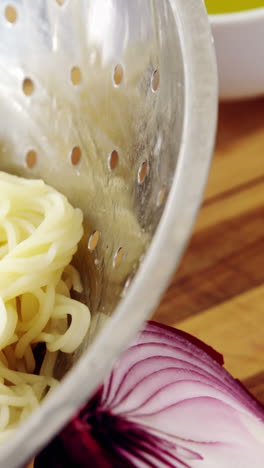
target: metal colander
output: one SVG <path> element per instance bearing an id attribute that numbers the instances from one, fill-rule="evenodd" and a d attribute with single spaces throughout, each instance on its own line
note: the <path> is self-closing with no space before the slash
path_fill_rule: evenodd
<path id="1" fill-rule="evenodd" d="M 85 233 L 74 262 L 81 274 L 84 290 L 79 299 L 88 303 L 93 317 L 91 329 L 82 348 L 71 357 L 59 356 L 55 372 L 57 377 L 63 377 L 62 383 L 32 416 L 0 449 L 0 466 L 10 468 L 19 466 L 42 447 L 67 421 L 93 391 L 110 369 L 115 359 L 150 315 L 166 285 L 187 241 L 201 199 L 210 161 L 216 121 L 216 70 L 212 43 L 205 11 L 201 1 L 186 0 L 2 0 L 0 6 L 0 170 L 31 178 L 40 178 L 66 195 L 72 204 L 81 208 L 85 217 Z"/>

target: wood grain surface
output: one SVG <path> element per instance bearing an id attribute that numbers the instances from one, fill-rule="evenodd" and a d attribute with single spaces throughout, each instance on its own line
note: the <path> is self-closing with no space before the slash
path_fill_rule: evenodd
<path id="1" fill-rule="evenodd" d="M 218 132 L 214 157 L 203 204 L 199 214 L 191 241 L 179 268 L 154 317 L 158 321 L 178 327 L 195 335 L 214 347 L 224 355 L 226 368 L 236 377 L 240 378 L 257 397 L 264 402 L 264 99 L 254 101 L 220 104 Z"/>

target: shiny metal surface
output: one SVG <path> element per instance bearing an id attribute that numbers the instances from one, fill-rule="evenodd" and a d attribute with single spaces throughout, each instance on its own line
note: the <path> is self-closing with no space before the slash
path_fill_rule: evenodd
<path id="1" fill-rule="evenodd" d="M 61 384 L 23 426 L 0 449 L 0 466 L 16 467 L 38 450 L 54 435 L 93 391 L 110 368 L 116 357 L 129 342 L 156 305 L 181 255 L 189 236 L 202 195 L 207 175 L 215 132 L 217 92 L 215 61 L 207 19 L 202 2 L 195 0 L 88 0 L 33 0 L 9 0 L 1 3 L 0 10 L 0 169 L 28 177 L 40 177 L 65 194 L 74 205 L 81 207 L 85 215 L 85 232 L 75 262 L 81 274 L 85 289 L 80 299 L 88 303 L 93 314 L 92 330 L 82 349 L 70 359 L 60 356 L 56 374 L 61 376 L 77 361 L 64 378 Z M 15 9 L 16 19 L 13 23 L 5 14 L 8 5 Z M 132 285 L 127 286 L 133 276 Z"/>

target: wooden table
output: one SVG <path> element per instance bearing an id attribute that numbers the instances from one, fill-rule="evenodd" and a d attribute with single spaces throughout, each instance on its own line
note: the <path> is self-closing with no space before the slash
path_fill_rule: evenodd
<path id="1" fill-rule="evenodd" d="M 264 402 L 264 99 L 255 101 L 221 104 L 215 154 L 204 200 L 191 241 L 179 268 L 154 317 L 158 321 L 178 327 L 195 335 L 214 347 L 224 355 L 226 368 L 236 377 L 242 380 L 255 395 Z"/>

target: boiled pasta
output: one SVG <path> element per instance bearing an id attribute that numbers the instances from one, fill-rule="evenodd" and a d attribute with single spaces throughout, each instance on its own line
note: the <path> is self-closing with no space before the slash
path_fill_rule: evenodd
<path id="1" fill-rule="evenodd" d="M 40 180 L 28 180 L 0 172 L 0 440 L 4 438 L 39 405 L 40 401 L 57 382 L 52 375 L 58 352 L 71 353 L 77 349 L 87 333 L 90 323 L 90 312 L 86 305 L 73 299 L 70 294 L 71 289 L 81 293 L 82 287 L 78 272 L 70 263 L 83 233 L 83 216 L 81 210 L 73 208 L 64 196 Z M 45 355 L 38 375 L 35 374 L 36 366 L 34 351 L 38 343 L 46 343 Z"/>

